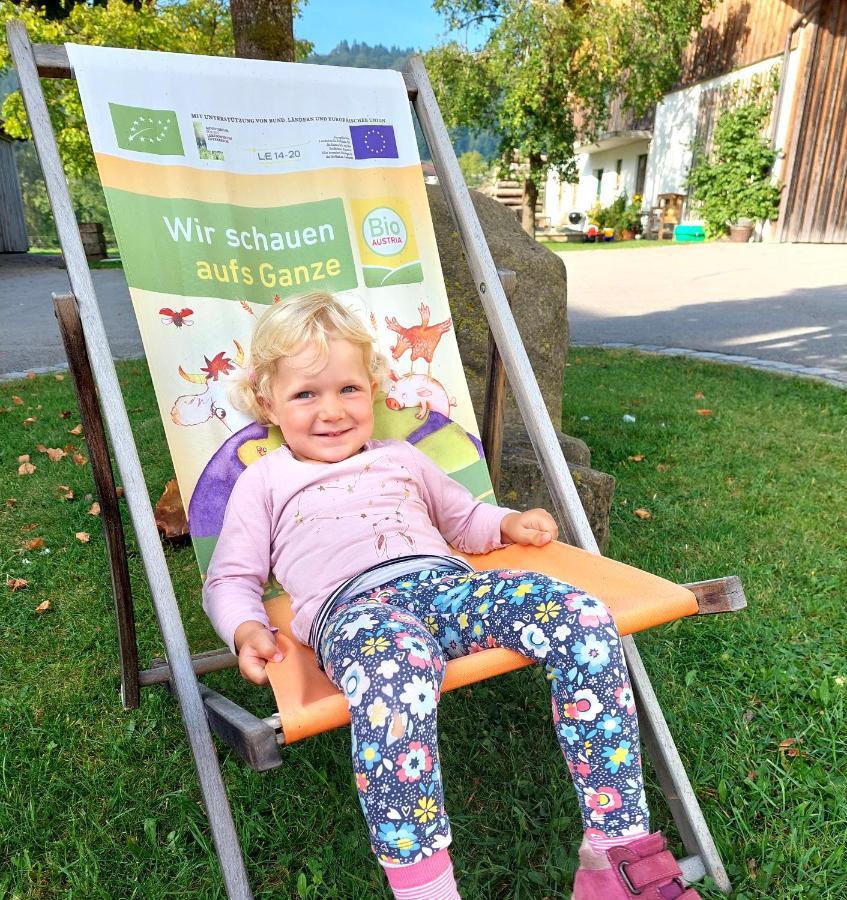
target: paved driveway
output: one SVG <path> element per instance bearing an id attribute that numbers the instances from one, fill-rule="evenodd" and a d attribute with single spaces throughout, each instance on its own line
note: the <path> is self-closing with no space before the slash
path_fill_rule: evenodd
<path id="1" fill-rule="evenodd" d="M 581 343 L 625 343 L 701 350 L 834 370 L 847 378 L 847 245 L 730 244 L 730 243 L 591 250 L 563 253 L 569 276 L 569 318 L 572 340 Z M 64 365 L 65 359 L 52 309 L 51 292 L 69 291 L 67 276 L 53 258 L 0 254 L 0 320 L 4 323 L 0 340 L 0 375 Z M 113 355 L 119 358 L 141 354 L 141 344 L 122 270 L 97 270 L 92 273 Z"/>
<path id="2" fill-rule="evenodd" d="M 618 342 L 709 351 L 804 366 L 832 369 L 847 376 L 847 245 L 709 243 L 696 245 L 677 245 L 561 253 L 567 265 L 569 278 L 568 315 L 573 342 L 597 344 Z"/>

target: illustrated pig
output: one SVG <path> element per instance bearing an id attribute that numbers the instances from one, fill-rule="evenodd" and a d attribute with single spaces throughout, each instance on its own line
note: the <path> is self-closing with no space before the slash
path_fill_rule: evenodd
<path id="1" fill-rule="evenodd" d="M 389 409 L 396 410 L 414 407 L 420 407 L 415 417 L 422 420 L 431 409 L 449 418 L 451 407 L 456 406 L 456 400 L 449 397 L 444 387 L 432 377 L 422 374 L 410 374 L 400 377 L 392 370 L 390 376 L 392 383 L 386 399 L 386 404 Z"/>

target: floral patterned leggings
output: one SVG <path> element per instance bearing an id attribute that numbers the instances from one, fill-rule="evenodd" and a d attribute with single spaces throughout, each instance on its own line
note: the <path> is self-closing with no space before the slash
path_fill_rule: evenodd
<path id="1" fill-rule="evenodd" d="M 450 825 L 445 809 L 437 740 L 436 712 L 447 659 L 492 647 L 505 646 L 544 663 L 550 684 L 555 729 L 578 795 L 585 828 L 599 835 L 618 836 L 648 829 L 635 704 L 616 626 L 602 602 L 574 587 L 541 574 L 512 570 L 465 573 L 447 569 L 425 571 L 398 578 L 364 596 L 338 606 L 327 620 L 320 647 L 328 677 L 344 692 L 351 712 L 352 753 L 356 785 L 374 851 L 385 866 L 411 864 L 450 844 Z"/>

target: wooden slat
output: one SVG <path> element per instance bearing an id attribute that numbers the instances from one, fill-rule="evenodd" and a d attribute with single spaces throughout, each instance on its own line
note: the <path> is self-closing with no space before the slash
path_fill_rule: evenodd
<path id="1" fill-rule="evenodd" d="M 228 648 L 224 647 L 192 655 L 192 667 L 197 676 L 234 667 L 238 664 L 237 657 L 230 652 Z M 138 673 L 139 684 L 143 687 L 166 683 L 171 680 L 171 671 L 166 660 L 157 658 L 152 660 L 150 669 L 142 670 Z"/>
<path id="2" fill-rule="evenodd" d="M 502 460 L 503 433 L 505 405 L 506 373 L 493 336 L 489 330 L 487 369 L 481 439 L 492 485 L 496 497 L 499 488 Z M 513 270 L 498 269 L 498 274 L 510 307 L 518 276 Z"/>
<path id="3" fill-rule="evenodd" d="M 139 666 L 133 603 L 127 562 L 125 542 L 117 494 L 108 447 L 93 377 L 90 366 L 76 298 L 72 295 L 54 295 L 53 300 L 55 312 L 73 380 L 101 512 L 100 517 L 106 541 L 115 610 L 121 670 L 121 696 L 124 709 L 138 708 L 140 698 L 138 670 Z"/>
<path id="4" fill-rule="evenodd" d="M 198 685 L 192 668 L 189 650 L 123 400 L 88 267 L 30 43 L 23 22 L 9 21 L 6 26 L 8 44 L 17 73 L 35 144 L 49 196 L 73 294 L 78 301 L 90 362 L 103 408 L 109 412 L 107 422 L 154 605 L 173 674 L 173 684 L 196 767 L 201 790 L 228 895 L 239 900 L 249 900 L 252 895 Z"/>
<path id="5" fill-rule="evenodd" d="M 733 612 L 746 608 L 747 604 L 741 580 L 735 575 L 720 578 L 681 585 L 695 594 L 698 604 L 698 615 Z"/>
<path id="6" fill-rule="evenodd" d="M 72 78 L 73 75 L 66 49 L 64 45 L 41 44 L 32 44 L 33 52 L 38 73 L 41 77 L 50 78 Z M 413 100 L 417 97 L 414 81 L 404 74 L 409 99 Z"/>

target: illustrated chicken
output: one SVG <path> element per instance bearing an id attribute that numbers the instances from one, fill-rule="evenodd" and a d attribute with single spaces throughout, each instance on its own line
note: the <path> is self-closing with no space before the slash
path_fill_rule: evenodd
<path id="1" fill-rule="evenodd" d="M 414 362 L 418 359 L 424 358 L 428 363 L 427 374 L 431 376 L 431 368 L 434 352 L 441 338 L 453 326 L 450 318 L 440 323 L 429 326 L 430 308 L 422 303 L 418 310 L 422 321 L 420 325 L 405 327 L 400 324 L 395 317 L 385 317 L 387 327 L 398 335 L 397 341 L 391 351 L 394 360 L 399 360 L 407 351 L 411 351 L 411 360 L 410 375 L 414 370 Z"/>

